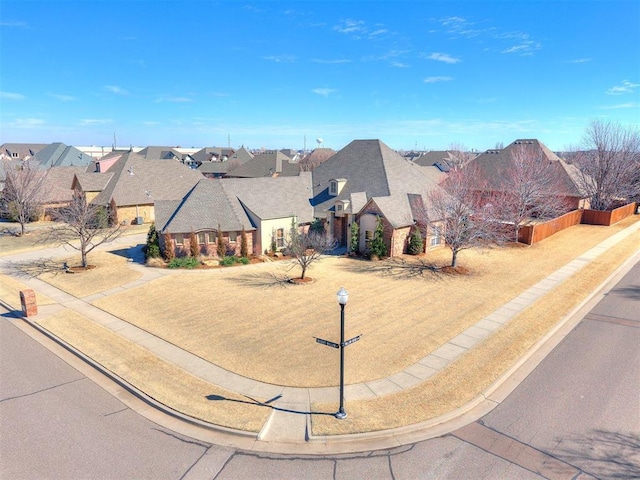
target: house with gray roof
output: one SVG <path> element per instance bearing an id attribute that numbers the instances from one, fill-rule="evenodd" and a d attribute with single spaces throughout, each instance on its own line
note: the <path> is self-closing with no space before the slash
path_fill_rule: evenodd
<path id="1" fill-rule="evenodd" d="M 536 161 L 549 163 L 550 167 L 554 169 L 557 181 L 549 195 L 561 197 L 567 206 L 567 211 L 582 208 L 588 208 L 587 200 L 579 188 L 579 174 L 576 167 L 564 161 L 537 139 L 517 139 L 505 148 L 488 150 L 469 162 L 468 166 L 475 169 L 479 178 L 483 183 L 483 189 L 496 192 L 502 191 L 504 181 L 514 163 L 519 151 L 525 150 L 527 155 Z"/>
<path id="2" fill-rule="evenodd" d="M 84 175 L 76 175 L 73 187 L 84 192 L 89 202 L 110 208 L 114 219 L 119 223 L 149 223 L 155 220 L 154 202 L 158 200 L 172 200 L 181 198 L 203 177 L 200 173 L 178 162 L 168 162 L 164 160 L 148 160 L 133 152 L 123 153 L 106 171 L 95 172 Z"/>
<path id="3" fill-rule="evenodd" d="M 169 238 L 177 255 L 190 253 L 190 243 L 195 236 L 199 251 L 204 255 L 215 256 L 218 234 L 220 230 L 229 252 L 239 256 L 241 236 L 244 231 L 248 241 L 248 250 L 257 256 L 273 249 L 280 250 L 284 248 L 285 239 L 293 222 L 298 228 L 313 222 L 313 208 L 310 203 L 311 193 L 311 174 L 305 173 L 297 176 L 281 177 L 202 179 L 181 199 L 156 201 L 156 227 L 161 236 L 161 247 L 165 248 L 165 240 Z"/>
<path id="4" fill-rule="evenodd" d="M 5 143 L 0 146 L 0 160 L 27 160 L 31 158 L 48 145 L 49 144 L 13 143 Z"/>
<path id="5" fill-rule="evenodd" d="M 273 151 L 271 152 L 258 154 L 252 159 L 237 167 L 227 172 L 227 177 L 242 178 L 275 177 L 288 176 L 297 176 L 300 172 L 300 167 L 298 163 L 280 151 Z"/>
<path id="6" fill-rule="evenodd" d="M 40 168 L 44 169 L 53 167 L 64 166 L 88 166 L 95 160 L 91 156 L 86 154 L 74 147 L 66 145 L 60 142 L 56 142 L 48 145 L 37 152 L 29 161 Z"/>
<path id="7" fill-rule="evenodd" d="M 236 151 L 229 149 L 223 149 L 215 147 L 208 147 L 197 152 L 194 158 L 198 164 L 197 168 L 205 177 L 214 178 L 222 178 L 227 177 L 230 172 L 246 163 L 254 158 L 254 157 L 246 148 L 242 147 Z"/>
<path id="8" fill-rule="evenodd" d="M 430 175 L 425 174 L 424 168 L 403 157 L 379 140 L 355 140 L 313 170 L 313 203 L 315 216 L 326 220 L 330 233 L 340 245 L 351 247 L 349 230 L 353 221 L 359 224 L 359 243 L 356 250 L 367 251 L 378 218 L 382 219 L 385 229 L 385 239 L 391 255 L 398 255 L 406 251 L 408 235 L 417 227 L 430 245 L 435 246 L 441 243 L 440 234 L 435 241 L 427 226 L 434 225 L 437 220 L 427 218 L 430 191 L 439 188 L 436 174 Z"/>

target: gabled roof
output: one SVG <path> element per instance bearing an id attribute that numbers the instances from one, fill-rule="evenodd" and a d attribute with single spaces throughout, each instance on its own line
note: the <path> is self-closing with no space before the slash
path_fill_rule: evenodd
<path id="1" fill-rule="evenodd" d="M 200 173 L 178 162 L 168 162 L 164 160 L 147 160 L 134 153 L 130 152 L 121 157 L 107 172 L 113 175 L 102 192 L 92 202 L 97 204 L 107 205 L 113 200 L 117 206 L 143 204 L 148 204 L 158 200 L 182 198 L 202 177 Z"/>
<path id="2" fill-rule="evenodd" d="M 263 220 L 289 217 L 295 215 L 299 224 L 313 221 L 313 211 L 309 201 L 311 186 L 311 178 L 309 174 L 293 177 L 271 178 L 203 179 L 180 201 L 157 201 L 155 205 L 156 223 L 160 231 L 171 233 L 181 233 L 205 230 L 217 230 L 218 226 L 224 231 L 252 230 L 256 227 L 250 220 L 248 211 Z"/>
<path id="3" fill-rule="evenodd" d="M 313 201 L 317 217 L 332 207 L 336 199 L 348 199 L 353 193 L 364 192 L 368 201 L 373 197 L 388 197 L 393 196 L 393 200 L 399 199 L 403 211 L 408 208 L 407 193 L 419 194 L 426 198 L 432 189 L 439 188 L 434 180 L 423 174 L 422 168 L 403 157 L 379 140 L 355 140 L 313 170 Z M 328 192 L 329 180 L 343 178 L 347 180 L 343 188 L 337 196 L 329 196 Z M 409 218 L 411 213 L 402 213 Z"/>
<path id="4" fill-rule="evenodd" d="M 113 176 L 113 172 L 100 173 L 92 172 L 90 173 L 77 173 L 75 176 L 76 178 L 72 185 L 74 188 L 78 187 L 84 192 L 100 192 L 104 190 Z"/>
<path id="5" fill-rule="evenodd" d="M 151 160 L 174 160 L 181 161 L 184 155 L 173 147 L 163 146 L 149 146 L 136 153 L 140 156 L 146 159 Z"/>
<path id="6" fill-rule="evenodd" d="M 302 170 L 307 171 L 311 171 L 319 165 L 323 163 L 337 153 L 333 149 L 329 148 L 317 148 L 302 158 L 299 162 Z"/>
<path id="7" fill-rule="evenodd" d="M 48 168 L 56 166 L 84 166 L 89 165 L 94 161 L 93 157 L 82 152 L 76 148 L 59 142 L 48 145 L 42 149 L 30 160 L 40 168 Z"/>
<path id="8" fill-rule="evenodd" d="M 559 193 L 564 195 L 582 198 L 577 182 L 578 174 L 575 166 L 568 164 L 545 146 L 542 142 L 536 139 L 517 139 L 505 148 L 489 150 L 470 161 L 468 165 L 473 165 L 491 188 L 499 189 L 501 182 L 513 161 L 513 156 L 519 148 L 531 149 L 532 154 L 541 161 L 548 161 L 556 171 L 555 177 L 560 181 L 561 191 L 548 193 Z"/>
<path id="9" fill-rule="evenodd" d="M 193 160 L 199 163 L 214 161 L 221 161 L 225 157 L 230 158 L 235 152 L 235 150 L 231 148 L 219 147 L 206 147 L 199 150 L 192 155 Z"/>
<path id="10" fill-rule="evenodd" d="M 18 159 L 22 160 L 30 158 L 48 145 L 49 144 L 13 143 L 4 143 L 0 148 L 0 158 Z"/>
<path id="11" fill-rule="evenodd" d="M 46 170 L 45 185 L 43 192 L 43 201 L 46 203 L 54 203 L 71 201 L 73 193 L 73 183 L 75 175 L 83 175 L 87 167 L 79 166 L 63 166 L 61 167 L 54 167 Z"/>
<path id="12" fill-rule="evenodd" d="M 292 159 L 279 151 L 274 152 L 259 154 L 252 159 L 246 162 L 240 166 L 229 171 L 226 175 L 238 178 L 252 178 L 278 176 L 297 176 L 300 172 L 300 168 L 298 164 L 292 161 Z"/>

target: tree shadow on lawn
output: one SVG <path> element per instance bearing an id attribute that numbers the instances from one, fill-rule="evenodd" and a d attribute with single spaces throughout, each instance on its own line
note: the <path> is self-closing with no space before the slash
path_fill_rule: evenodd
<path id="1" fill-rule="evenodd" d="M 37 277 L 43 274 L 48 273 L 56 274 L 63 273 L 67 270 L 66 262 L 53 260 L 52 258 L 46 258 L 42 257 L 37 259 L 17 262 L 8 262 L 5 266 L 5 270 L 9 275 L 19 277 Z"/>
<path id="2" fill-rule="evenodd" d="M 408 260 L 404 258 L 391 258 L 378 261 L 362 260 L 341 264 L 341 268 L 356 273 L 371 273 L 378 274 L 386 278 L 391 278 L 401 280 L 406 280 L 419 278 L 439 281 L 443 279 L 443 276 L 456 273 L 437 266 L 433 263 L 424 259 Z"/>
<path id="3" fill-rule="evenodd" d="M 271 288 L 276 287 L 285 288 L 294 285 L 291 281 L 291 277 L 287 275 L 281 275 L 271 272 L 259 272 L 261 273 L 246 274 L 235 277 L 229 278 L 229 280 L 242 286 L 257 288 Z"/>
<path id="4" fill-rule="evenodd" d="M 227 401 L 269 408 L 273 410 L 297 414 L 307 414 L 320 415 L 335 416 L 336 413 L 307 411 L 301 411 L 282 408 L 270 404 L 282 398 L 282 395 L 280 394 L 264 402 L 260 402 L 260 401 L 245 395 L 249 400 L 241 400 L 229 398 L 219 395 L 211 394 L 204 397 L 211 401 Z"/>

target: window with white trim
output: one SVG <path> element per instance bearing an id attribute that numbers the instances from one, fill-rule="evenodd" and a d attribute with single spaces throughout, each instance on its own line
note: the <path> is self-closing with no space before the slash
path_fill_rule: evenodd
<path id="1" fill-rule="evenodd" d="M 229 232 L 229 242 L 234 243 L 237 241 L 237 232 Z"/>
<path id="2" fill-rule="evenodd" d="M 337 195 L 338 191 L 338 185 L 337 181 L 333 180 L 331 180 L 329 184 L 329 191 L 330 195 Z"/>
<path id="3" fill-rule="evenodd" d="M 284 248 L 284 230 L 285 229 L 281 228 L 276 230 L 276 247 L 279 248 Z"/>
<path id="4" fill-rule="evenodd" d="M 441 244 L 442 242 L 442 236 L 441 227 L 439 226 L 432 226 L 431 229 L 430 242 L 430 246 L 436 246 Z"/>
<path id="5" fill-rule="evenodd" d="M 201 246 L 202 245 L 206 244 L 206 234 L 205 232 L 202 232 L 198 233 L 198 242 Z"/>
<path id="6" fill-rule="evenodd" d="M 175 234 L 174 238 L 175 240 L 176 245 L 183 245 L 184 243 L 184 241 L 183 234 Z"/>

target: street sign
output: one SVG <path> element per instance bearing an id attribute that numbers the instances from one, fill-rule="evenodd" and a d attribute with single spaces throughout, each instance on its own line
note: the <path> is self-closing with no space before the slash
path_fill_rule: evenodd
<path id="1" fill-rule="evenodd" d="M 345 347 L 349 345 L 358 341 L 361 337 L 361 335 L 359 335 L 357 336 L 345 341 L 343 344 L 343 347 Z"/>
<path id="2" fill-rule="evenodd" d="M 319 338 L 316 338 L 316 342 L 321 344 L 329 346 L 337 349 L 338 348 L 341 346 L 337 343 L 331 342 L 330 341 Z"/>

